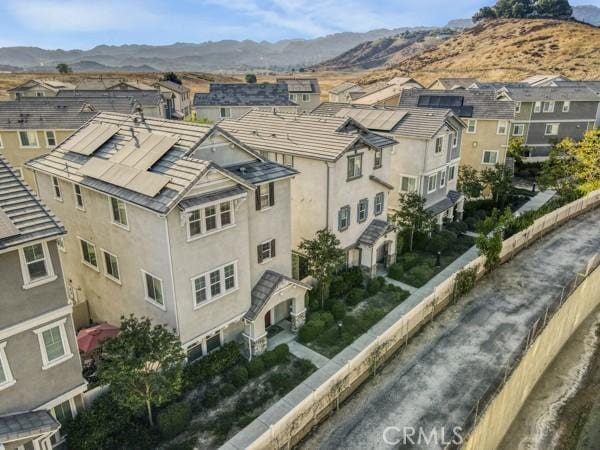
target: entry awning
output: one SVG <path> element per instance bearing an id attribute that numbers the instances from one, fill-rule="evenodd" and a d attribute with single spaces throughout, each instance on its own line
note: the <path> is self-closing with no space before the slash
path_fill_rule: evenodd
<path id="1" fill-rule="evenodd" d="M 394 225 L 382 220 L 376 219 L 371 222 L 363 232 L 356 243 L 368 246 L 373 246 L 377 241 L 379 239 L 387 233 L 396 229 Z"/>
<path id="2" fill-rule="evenodd" d="M 61 425 L 46 411 L 32 411 L 0 417 L 0 442 L 7 442 L 36 437 L 48 433 L 57 431 Z"/>

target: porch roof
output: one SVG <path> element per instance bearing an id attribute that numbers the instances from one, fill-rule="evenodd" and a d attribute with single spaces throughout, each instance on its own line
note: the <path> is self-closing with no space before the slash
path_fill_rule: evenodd
<path id="1" fill-rule="evenodd" d="M 32 411 L 0 417 L 0 442 L 5 442 L 34 437 L 46 433 L 59 430 L 60 424 L 46 411 Z"/>
<path id="2" fill-rule="evenodd" d="M 388 232 L 395 229 L 394 225 L 382 220 L 374 219 L 363 232 L 359 238 L 358 241 L 359 244 L 370 246 L 374 245 L 376 241 Z"/>

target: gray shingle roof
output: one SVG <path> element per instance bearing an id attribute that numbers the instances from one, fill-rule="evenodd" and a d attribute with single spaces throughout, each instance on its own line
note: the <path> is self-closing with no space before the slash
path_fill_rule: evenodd
<path id="1" fill-rule="evenodd" d="M 377 219 L 374 219 L 367 227 L 363 232 L 359 238 L 357 243 L 369 246 L 371 246 L 375 244 L 377 240 L 387 233 L 394 230 L 395 226 L 385 221 Z"/>
<path id="2" fill-rule="evenodd" d="M 506 92 L 509 98 L 515 101 L 525 102 L 550 100 L 559 101 L 600 101 L 600 95 L 593 91 L 590 87 L 578 85 L 579 86 L 555 86 L 516 88 L 506 88 Z"/>
<path id="3" fill-rule="evenodd" d="M 40 86 L 52 91 L 56 92 L 60 89 L 71 89 L 76 86 L 67 82 L 63 82 L 58 80 L 48 79 L 33 79 L 25 82 L 15 87 L 8 90 L 8 92 L 17 92 L 27 90 L 35 86 Z"/>
<path id="4" fill-rule="evenodd" d="M 136 100 L 138 102 L 143 106 L 157 106 L 161 104 L 162 100 L 160 91 L 156 89 L 148 90 L 141 90 L 133 89 L 131 90 L 61 90 L 57 93 L 57 97 L 65 98 L 68 97 L 77 98 L 85 101 L 92 102 L 98 98 L 110 99 L 111 98 L 123 97 Z"/>
<path id="5" fill-rule="evenodd" d="M 193 104 L 195 106 L 295 106 L 297 105 L 289 100 L 289 93 L 287 84 L 283 83 L 275 83 L 271 84 L 267 83 L 211 83 L 209 89 L 210 93 L 195 93 Z"/>
<path id="6" fill-rule="evenodd" d="M 310 290 L 311 286 L 271 270 L 266 270 L 254 287 L 253 287 L 251 295 L 251 307 L 245 315 L 245 319 L 252 321 L 258 317 L 261 311 L 268 301 L 271 296 L 275 291 L 277 287 L 283 280 L 303 288 Z"/>
<path id="7" fill-rule="evenodd" d="M 351 119 L 313 115 L 252 110 L 237 120 L 225 120 L 219 123 L 219 127 L 227 131 L 240 141 L 255 150 L 290 154 L 302 157 L 335 161 L 347 150 L 360 143 L 379 146 L 389 146 L 396 143 L 393 139 L 367 131 L 360 130 Z"/>
<path id="8" fill-rule="evenodd" d="M 435 216 L 447 210 L 455 205 L 459 201 L 463 194 L 457 191 L 449 190 L 447 196 L 427 208 L 426 207 L 426 211 L 433 216 Z"/>
<path id="9" fill-rule="evenodd" d="M 0 442 L 14 441 L 34 437 L 38 435 L 55 431 L 59 429 L 60 425 L 50 414 L 48 411 L 32 411 L 0 417 Z"/>
<path id="10" fill-rule="evenodd" d="M 66 130 L 77 129 L 92 118 L 97 112 L 89 112 L 84 109 L 85 102 L 79 101 L 64 100 L 53 97 L 25 97 L 20 100 L 0 102 L 0 129 L 62 129 Z"/>
<path id="11" fill-rule="evenodd" d="M 586 86 L 593 90 L 595 93 L 600 94 L 600 80 L 579 80 L 577 81 L 553 81 L 553 84 L 559 87 L 567 87 L 582 86 Z"/>
<path id="12" fill-rule="evenodd" d="M 299 78 L 285 77 L 281 77 L 276 79 L 276 83 L 283 83 L 287 84 L 289 93 L 320 93 L 320 88 L 319 83 L 317 78 Z"/>
<path id="13" fill-rule="evenodd" d="M 420 139 L 429 139 L 438 132 L 441 127 L 445 125 L 450 118 L 458 118 L 450 109 L 434 108 L 408 108 L 381 106 L 359 105 L 343 103 L 328 102 L 324 102 L 312 111 L 310 115 L 336 116 L 342 109 L 349 108 L 362 108 L 377 109 L 393 111 L 405 111 L 406 113 L 402 118 L 390 131 L 392 133 L 396 135 Z M 459 120 L 458 124 L 463 124 Z"/>
<path id="14" fill-rule="evenodd" d="M 528 87 L 529 85 L 523 82 L 477 82 L 470 86 L 468 90 L 477 89 L 491 89 L 495 90 L 500 89 L 504 87 Z"/>
<path id="15" fill-rule="evenodd" d="M 191 197 L 188 197 L 181 201 L 179 204 L 180 209 L 185 209 L 201 205 L 207 203 L 215 201 L 240 195 L 246 192 L 244 188 L 238 185 L 233 187 L 207 193 Z"/>
<path id="16" fill-rule="evenodd" d="M 412 89 L 402 91 L 398 107 L 418 107 L 419 98 L 426 96 L 433 97 L 463 97 L 462 106 L 472 107 L 472 115 L 463 114 L 461 108 L 457 108 L 454 112 L 463 117 L 470 117 L 484 119 L 496 119 L 509 120 L 514 117 L 514 106 L 513 102 L 504 100 L 498 100 L 496 91 L 492 90 L 443 90 L 421 89 Z"/>
<path id="17" fill-rule="evenodd" d="M 138 80 L 129 80 L 121 78 L 99 77 L 101 78 L 87 78 L 82 80 L 76 85 L 75 89 L 80 90 L 93 90 L 120 89 L 119 86 L 123 84 L 129 86 L 133 90 L 153 90 L 154 88 Z"/>
<path id="18" fill-rule="evenodd" d="M 0 152 L 0 249 L 3 249 L 35 240 L 61 235 L 65 233 L 64 227 L 54 215 L 29 188 L 24 182 L 13 170 Z"/>
<path id="19" fill-rule="evenodd" d="M 268 182 L 287 177 L 293 176 L 300 173 L 292 168 L 269 161 L 255 161 L 231 166 L 226 166 L 225 169 L 234 174 L 253 184 L 258 184 Z"/>

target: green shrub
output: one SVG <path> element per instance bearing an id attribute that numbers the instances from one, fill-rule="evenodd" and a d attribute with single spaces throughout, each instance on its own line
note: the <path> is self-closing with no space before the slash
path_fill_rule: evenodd
<path id="1" fill-rule="evenodd" d="M 248 373 L 249 377 L 254 378 L 260 376 L 265 370 L 265 365 L 263 359 L 259 356 L 255 356 L 246 366 Z"/>
<path id="2" fill-rule="evenodd" d="M 301 374 L 305 376 L 313 372 L 316 368 L 314 365 L 310 360 L 306 359 L 298 359 L 293 362 L 295 367 L 300 373 Z"/>
<path id="3" fill-rule="evenodd" d="M 369 280 L 368 283 L 367 287 L 367 291 L 369 295 L 374 295 L 381 291 L 385 285 L 385 280 L 383 277 L 379 276 L 377 277 Z"/>
<path id="4" fill-rule="evenodd" d="M 348 287 L 348 289 L 355 288 L 364 287 L 364 277 L 360 268 L 358 267 L 353 267 L 342 273 L 342 275 L 344 282 Z"/>
<path id="5" fill-rule="evenodd" d="M 351 306 L 354 306 L 361 302 L 365 297 L 366 295 L 366 291 L 362 288 L 353 288 L 349 293 L 346 300 L 346 303 Z"/>
<path id="6" fill-rule="evenodd" d="M 456 276 L 455 283 L 455 292 L 457 296 L 461 296 L 467 293 L 475 286 L 477 270 L 475 267 L 470 269 L 464 269 L 458 272 Z"/>
<path id="7" fill-rule="evenodd" d="M 473 231 L 477 230 L 476 229 L 476 225 L 478 221 L 478 219 L 474 217 L 468 217 L 470 218 L 466 218 L 463 222 L 464 223 L 467 225 L 468 230 Z"/>
<path id="8" fill-rule="evenodd" d="M 192 412 L 191 405 L 187 402 L 184 401 L 179 403 L 174 403 L 158 413 L 157 420 L 158 428 L 162 438 L 169 439 L 174 437 L 184 431 L 191 419 Z"/>
<path id="9" fill-rule="evenodd" d="M 349 289 L 343 276 L 339 275 L 336 275 L 332 277 L 330 284 L 330 296 L 335 298 L 343 296 Z"/>
<path id="10" fill-rule="evenodd" d="M 324 321 L 317 319 L 311 319 L 306 323 L 299 329 L 298 336 L 299 341 L 305 343 L 309 342 L 315 339 L 321 332 L 324 328 Z"/>
<path id="11" fill-rule="evenodd" d="M 219 395 L 217 391 L 213 389 L 207 389 L 205 392 L 201 402 L 202 402 L 202 406 L 206 408 L 211 408 L 217 405 L 219 401 Z"/>
<path id="12" fill-rule="evenodd" d="M 219 394 L 221 398 L 226 398 L 236 393 L 237 389 L 235 385 L 231 383 L 225 383 L 220 386 L 219 390 Z"/>
<path id="13" fill-rule="evenodd" d="M 326 312 L 321 312 L 311 315 L 309 321 L 320 321 L 323 323 L 321 327 L 323 328 L 327 328 L 331 326 L 335 321 L 333 314 L 330 312 L 324 311 Z M 333 303 L 332 301 L 331 306 L 333 306 L 334 302 Z"/>
<path id="14" fill-rule="evenodd" d="M 271 351 L 276 355 L 277 363 L 280 364 L 286 362 L 289 358 L 290 353 L 289 346 L 286 344 L 279 344 Z"/>
<path id="15" fill-rule="evenodd" d="M 391 265 L 390 265 L 388 269 L 388 277 L 392 278 L 393 279 L 400 280 L 404 272 L 403 264 L 399 263 L 395 263 Z"/>
<path id="16" fill-rule="evenodd" d="M 184 373 L 184 377 L 187 388 L 191 388 L 212 378 L 238 363 L 241 358 L 239 346 L 233 341 L 226 344 L 220 349 L 212 353 L 198 361 L 185 366 Z"/>
<path id="17" fill-rule="evenodd" d="M 271 386 L 273 390 L 279 394 L 283 394 L 292 389 L 295 385 L 294 381 L 289 374 L 276 372 L 269 378 L 268 382 Z"/>
<path id="18" fill-rule="evenodd" d="M 420 287 L 424 285 L 428 280 L 432 278 L 435 272 L 431 266 L 427 264 L 422 264 L 416 266 L 412 268 L 406 273 L 404 278 L 406 279 L 408 284 L 416 287 Z"/>
<path id="19" fill-rule="evenodd" d="M 336 321 L 340 321 L 341 320 L 345 317 L 346 313 L 346 306 L 341 302 L 337 302 L 332 308 L 332 312 L 334 317 Z"/>
<path id="20" fill-rule="evenodd" d="M 165 446 L 165 450 L 194 450 L 196 446 L 196 438 L 191 438 L 184 441 L 170 444 L 166 447 Z"/>
<path id="21" fill-rule="evenodd" d="M 468 225 L 463 221 L 453 221 L 455 222 L 450 222 L 444 227 L 448 230 L 453 232 L 457 234 L 461 234 L 466 232 L 468 229 Z"/>
<path id="22" fill-rule="evenodd" d="M 233 385 L 234 385 L 238 388 L 240 388 L 245 385 L 248 381 L 249 376 L 248 371 L 245 367 L 237 367 L 233 372 L 231 378 Z"/>
<path id="23" fill-rule="evenodd" d="M 443 230 L 436 233 L 432 236 L 430 241 L 429 250 L 435 253 L 439 252 L 443 252 L 451 246 L 455 242 L 457 238 L 456 234 L 451 231 L 447 230 Z"/>
<path id="24" fill-rule="evenodd" d="M 408 271 L 419 263 L 421 259 L 416 253 L 405 253 L 402 257 L 401 261 L 399 262 L 402 264 L 404 271 Z"/>

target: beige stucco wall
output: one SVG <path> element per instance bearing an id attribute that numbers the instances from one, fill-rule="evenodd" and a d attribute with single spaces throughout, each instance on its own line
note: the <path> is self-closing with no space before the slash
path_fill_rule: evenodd
<path id="1" fill-rule="evenodd" d="M 471 134 L 465 129 L 462 134 L 461 157 L 460 166 L 470 166 L 478 170 L 483 170 L 494 165 L 482 164 L 484 150 L 494 150 L 498 151 L 498 164 L 504 164 L 506 159 L 506 154 L 509 136 L 509 130 L 512 122 L 508 121 L 507 134 L 497 134 L 498 120 L 483 120 L 477 119 L 476 128 L 476 132 Z"/>

